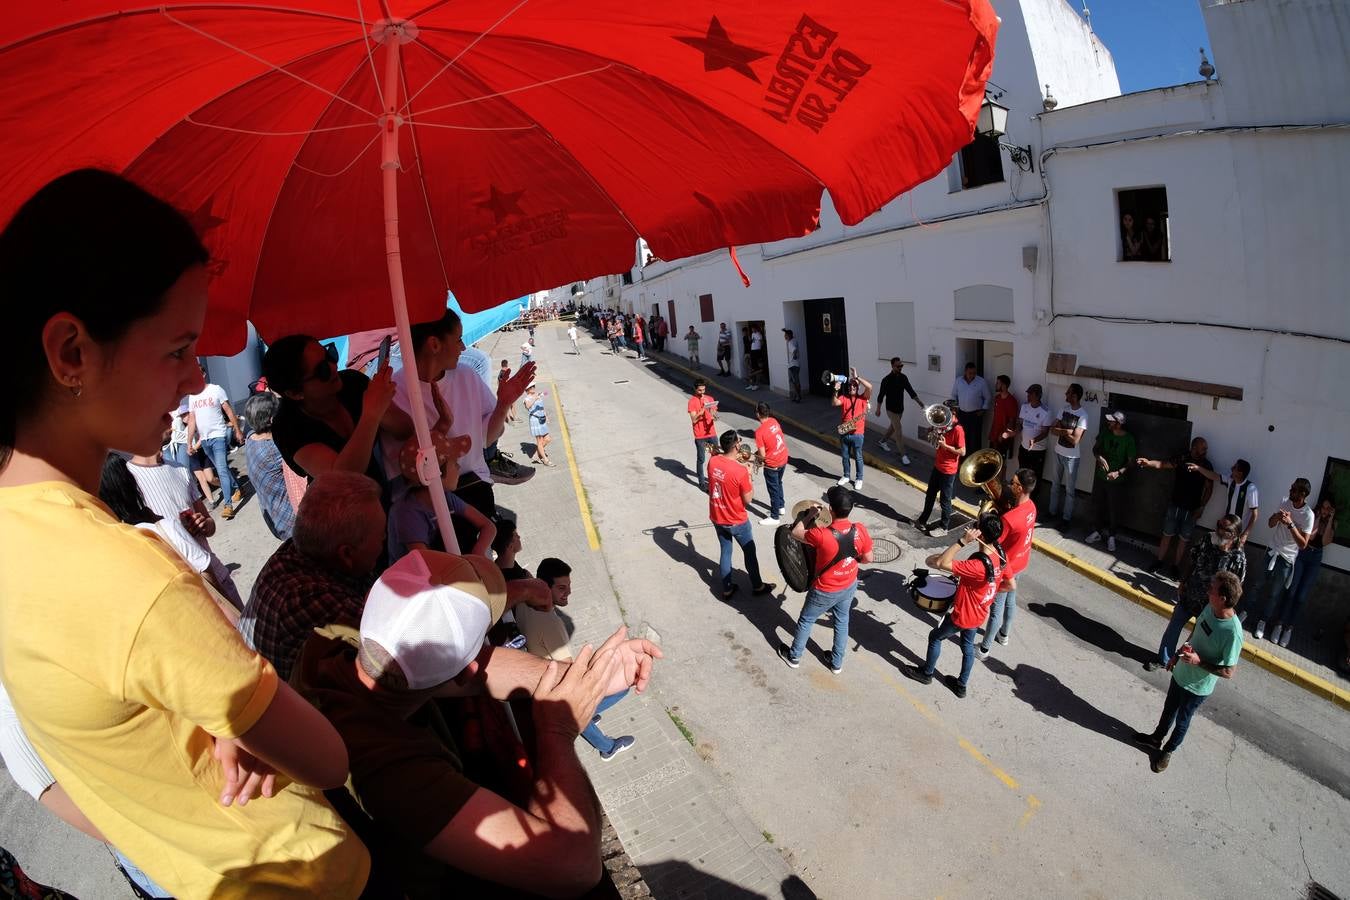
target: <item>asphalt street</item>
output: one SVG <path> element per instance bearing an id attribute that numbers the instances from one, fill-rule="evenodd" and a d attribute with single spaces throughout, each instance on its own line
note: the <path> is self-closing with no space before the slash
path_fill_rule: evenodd
<path id="1" fill-rule="evenodd" d="M 922 495 L 888 475 L 868 472 L 858 517 L 876 532 L 898 536 L 906 550 L 899 561 L 869 570 L 852 615 L 850 650 L 842 675 L 832 676 L 824 660 L 830 641 L 829 621 L 819 624 L 800 670 L 788 669 L 775 650 L 792 632 L 802 596 L 785 590 L 773 559 L 770 527 L 755 527 L 764 577 L 781 585 L 772 599 L 751 598 L 743 573 L 741 592 L 728 604 L 716 592 L 717 543 L 693 475 L 693 446 L 684 406 L 693 380 L 673 367 L 614 357 L 594 341 L 577 358 L 541 330 L 540 371 L 559 391 L 605 560 L 629 624 L 656 627 L 667 653 L 654 687 L 665 706 L 678 709 L 701 754 L 810 887 L 821 897 L 981 897 L 993 893 L 1079 897 L 1303 897 L 1310 880 L 1350 896 L 1350 792 L 1350 716 L 1252 665 L 1243 665 L 1202 709 L 1168 771 L 1157 776 L 1129 735 L 1155 726 L 1168 676 L 1141 671 L 1166 622 L 1037 553 L 1021 582 L 1012 642 L 976 665 L 967 699 L 959 700 L 939 679 L 926 688 L 901 677 L 900 665 L 920 661 L 935 617 L 915 607 L 903 589 L 903 575 L 946 543 L 910 529 Z M 789 431 L 793 456 L 784 481 L 788 503 L 821 495 L 839 474 L 838 452 Z M 718 389 L 744 390 L 738 380 L 714 378 L 709 391 L 721 400 L 721 425 L 751 433 L 749 407 Z M 938 673 L 958 672 L 959 646 L 945 646 Z M 783 397 L 763 391 L 745 396 L 797 412 Z"/>

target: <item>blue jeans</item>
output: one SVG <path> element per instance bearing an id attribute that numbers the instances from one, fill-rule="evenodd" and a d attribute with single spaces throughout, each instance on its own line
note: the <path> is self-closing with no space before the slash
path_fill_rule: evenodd
<path id="1" fill-rule="evenodd" d="M 771 515 L 776 516 L 785 510 L 785 503 L 782 484 L 786 465 L 774 468 L 766 466 L 763 470 L 771 511 Z"/>
<path id="2" fill-rule="evenodd" d="M 978 628 L 958 628 L 949 615 L 945 617 L 930 633 L 924 673 L 933 676 L 939 658 L 943 641 L 959 633 L 961 637 L 961 644 L 963 656 L 959 681 L 963 686 L 967 684 L 976 659 L 975 642 Z"/>
<path id="3" fill-rule="evenodd" d="M 850 470 L 850 458 L 854 463 L 855 474 L 853 480 L 859 481 L 863 480 L 863 455 L 864 435 L 856 434 L 842 435 L 840 439 L 841 448 L 842 476 L 848 479 Z"/>
<path id="4" fill-rule="evenodd" d="M 1181 635 L 1192 614 L 1188 608 L 1188 604 L 1183 600 L 1179 600 L 1165 629 L 1159 647 L 1158 660 L 1165 667 L 1176 652 Z"/>
<path id="5" fill-rule="evenodd" d="M 634 340 L 634 347 L 638 358 L 645 358 L 644 345 L 643 341 Z"/>
<path id="6" fill-rule="evenodd" d="M 202 448 L 211 462 L 217 473 L 222 491 L 222 500 L 225 505 L 232 505 L 232 494 L 237 486 L 233 481 L 228 462 L 229 442 L 228 436 L 204 440 L 201 443 Z"/>
<path id="7" fill-rule="evenodd" d="M 707 474 L 704 464 L 706 455 L 716 452 L 714 443 L 712 439 L 696 439 L 694 441 L 696 448 L 696 464 L 695 469 L 700 489 L 706 492 L 707 488 Z"/>
<path id="8" fill-rule="evenodd" d="M 1000 633 L 1006 638 L 1009 634 L 1016 607 L 1016 590 L 1000 592 L 995 596 L 986 625 L 986 632 L 981 645 L 986 651 L 990 649 L 996 633 Z"/>
<path id="9" fill-rule="evenodd" d="M 171 444 L 166 447 L 168 451 L 164 456 L 163 460 L 166 464 L 186 469 L 190 469 L 190 455 L 186 443 L 179 444 Z"/>
<path id="10" fill-rule="evenodd" d="M 1299 552 L 1294 565 L 1292 584 L 1284 595 L 1284 600 L 1268 618 L 1271 624 L 1281 624 L 1289 628 L 1297 621 L 1309 593 L 1318 576 L 1322 564 L 1323 548 L 1311 547 Z"/>
<path id="11" fill-rule="evenodd" d="M 160 887 L 147 875 L 128 858 L 115 848 L 109 845 L 117 863 L 126 878 L 151 897 L 158 898 L 173 898 L 172 894 Z"/>
<path id="12" fill-rule="evenodd" d="M 952 511 L 952 495 L 955 487 L 956 473 L 949 474 L 941 473 L 934 467 L 930 475 L 923 508 L 919 518 L 919 524 L 926 523 L 933 508 L 935 499 L 940 495 L 941 499 L 941 526 L 945 529 L 950 527 Z"/>
<path id="13" fill-rule="evenodd" d="M 720 545 L 719 570 L 724 592 L 732 588 L 731 566 L 733 541 L 742 548 L 746 570 L 750 577 L 753 588 L 758 589 L 763 584 L 758 567 L 756 549 L 753 537 L 753 531 L 748 519 L 744 522 L 731 526 L 716 524 L 714 526 Z"/>
<path id="14" fill-rule="evenodd" d="M 1175 752 L 1183 742 L 1194 714 L 1207 697 L 1195 694 L 1181 687 L 1173 678 L 1170 682 L 1161 718 L 1153 734 L 1157 738 L 1161 739 L 1176 722 L 1171 737 L 1161 749 L 1165 752 Z"/>
<path id="15" fill-rule="evenodd" d="M 591 746 L 601 753 L 608 753 L 613 749 L 614 739 L 604 734 L 593 720 L 581 733 L 581 737 Z M 597 706 L 594 715 L 598 716 L 627 696 L 628 690 L 626 689 L 620 692 L 604 697 Z"/>
<path id="16" fill-rule="evenodd" d="M 857 586 L 856 581 L 847 588 L 834 592 L 826 592 L 814 587 L 807 592 L 803 608 L 797 622 L 797 629 L 790 653 L 791 660 L 797 661 L 803 652 L 813 626 L 827 612 L 833 613 L 833 645 L 831 665 L 834 669 L 842 668 L 848 641 L 849 616 Z"/>
<path id="17" fill-rule="evenodd" d="M 1077 472 L 1082 457 L 1068 458 L 1056 452 L 1055 457 L 1055 470 L 1048 510 L 1048 514 L 1051 518 L 1058 513 L 1062 502 L 1063 508 L 1063 523 L 1071 523 L 1076 497 Z"/>

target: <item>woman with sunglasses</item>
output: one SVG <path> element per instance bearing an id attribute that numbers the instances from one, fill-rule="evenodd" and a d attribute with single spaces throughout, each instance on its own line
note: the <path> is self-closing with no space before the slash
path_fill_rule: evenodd
<path id="1" fill-rule="evenodd" d="M 382 485 L 387 482 L 375 448 L 377 438 L 382 430 L 401 443 L 413 434 L 410 417 L 391 402 L 395 392 L 391 370 L 387 365 L 371 379 L 353 369 L 338 371 L 334 361 L 318 341 L 307 335 L 290 335 L 272 343 L 263 359 L 263 370 L 270 388 L 283 398 L 273 423 L 273 439 L 285 463 L 301 475 L 311 478 L 333 469 L 368 475 Z"/>
<path id="2" fill-rule="evenodd" d="M 207 304 L 207 252 L 181 213 L 117 175 L 82 169 L 54 179 L 20 207 L 0 234 L 0 333 L 6 334 L 5 390 L 0 393 L 0 675 L 24 730 L 42 760 L 89 823 L 166 890 L 179 897 L 354 896 L 366 882 L 371 865 L 365 848 L 317 791 L 344 784 L 349 761 L 342 740 L 325 717 L 294 693 L 226 621 L 196 572 L 156 536 L 118 522 L 96 495 L 109 448 L 145 455 L 156 454 L 181 397 L 204 388 L 194 352 Z M 274 772 L 294 782 L 277 790 Z"/>

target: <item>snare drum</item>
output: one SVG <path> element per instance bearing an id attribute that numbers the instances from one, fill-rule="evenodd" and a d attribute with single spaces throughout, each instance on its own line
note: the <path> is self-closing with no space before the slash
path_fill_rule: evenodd
<path id="1" fill-rule="evenodd" d="M 944 615 L 952 604 L 957 588 L 957 580 L 951 576 L 930 574 L 926 578 L 917 578 L 910 581 L 909 588 L 912 597 L 919 607 L 928 611 Z"/>

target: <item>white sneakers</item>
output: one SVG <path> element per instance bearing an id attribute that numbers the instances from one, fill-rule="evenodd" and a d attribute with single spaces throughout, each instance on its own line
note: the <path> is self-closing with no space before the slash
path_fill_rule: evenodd
<path id="1" fill-rule="evenodd" d="M 879 440 L 879 447 L 884 450 L 889 451 L 893 449 L 892 445 L 885 440 Z"/>
<path id="2" fill-rule="evenodd" d="M 778 526 L 782 521 L 776 516 L 770 516 L 761 520 L 760 524 L 767 526 Z"/>
<path id="3" fill-rule="evenodd" d="M 1086 543 L 1093 544 L 1100 542 L 1102 538 L 1101 532 L 1095 530 L 1086 537 Z"/>
<path id="4" fill-rule="evenodd" d="M 1109 536 L 1107 539 L 1107 549 L 1111 552 L 1115 552 L 1117 548 L 1116 545 L 1116 540 L 1114 536 Z"/>
<path id="5" fill-rule="evenodd" d="M 857 491 L 861 491 L 863 488 L 863 482 L 860 478 L 854 482 L 854 489 Z"/>
<path id="6" fill-rule="evenodd" d="M 902 453 L 901 458 L 902 465 L 907 466 L 911 464 L 911 461 L 907 454 Z"/>
<path id="7" fill-rule="evenodd" d="M 850 480 L 846 475 L 837 480 L 837 485 L 842 486 L 849 486 Z"/>
<path id="8" fill-rule="evenodd" d="M 1266 624 L 1264 619 L 1258 622 L 1253 632 L 1254 639 L 1260 640 L 1264 637 L 1265 627 Z"/>

